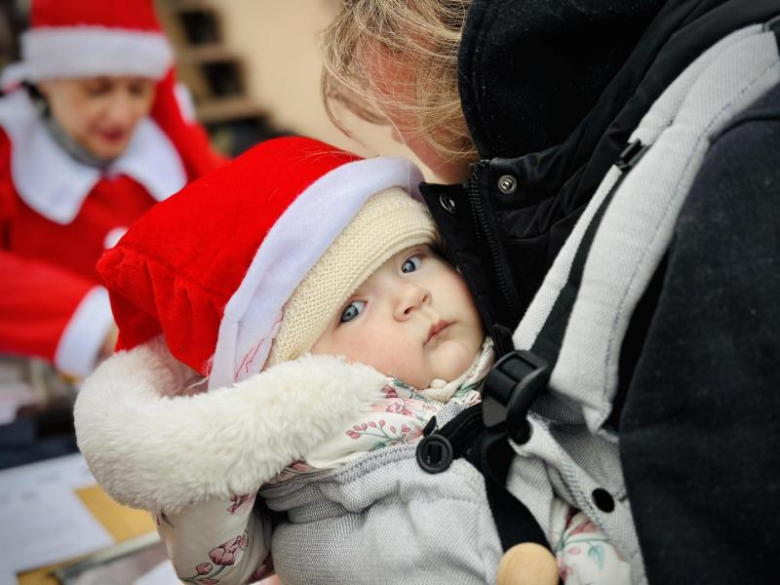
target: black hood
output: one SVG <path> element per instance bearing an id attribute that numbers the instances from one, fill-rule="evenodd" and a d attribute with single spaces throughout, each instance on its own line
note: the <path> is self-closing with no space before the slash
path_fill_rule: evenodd
<path id="1" fill-rule="evenodd" d="M 467 122 L 482 156 L 465 185 L 421 184 L 421 192 L 473 294 L 488 329 L 501 342 L 493 326 L 500 325 L 508 335 L 517 324 L 587 203 L 626 145 L 627 139 L 656 99 L 689 64 L 720 39 L 743 26 L 766 22 L 780 11 L 780 0 L 679 0 L 623 2 L 645 15 L 639 19 L 626 8 L 608 6 L 590 10 L 581 7 L 596 3 L 586 0 L 575 9 L 573 0 L 474 0 L 461 48 L 461 94 Z M 501 179 L 509 177 L 514 181 L 511 191 L 501 192 Z M 580 26 L 566 25 L 561 18 L 565 11 Z M 635 27 L 633 41 L 629 40 L 628 23 Z M 545 57 L 531 66 L 531 54 Z M 608 34 L 607 18 L 618 33 Z M 558 6 L 557 12 L 540 7 Z"/>
<path id="2" fill-rule="evenodd" d="M 470 131 L 482 158 L 515 157 L 546 149 L 562 142 L 593 106 L 609 81 L 614 77 L 665 0 L 472 0 L 459 53 L 459 92 Z"/>

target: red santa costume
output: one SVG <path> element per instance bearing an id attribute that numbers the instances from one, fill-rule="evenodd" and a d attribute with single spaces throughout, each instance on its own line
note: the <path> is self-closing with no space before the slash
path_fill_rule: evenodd
<path id="1" fill-rule="evenodd" d="M 85 376 L 90 370 L 113 321 L 107 297 L 94 266 L 103 251 L 113 245 L 133 221 L 157 202 L 173 194 L 191 180 L 219 165 L 223 161 L 210 147 L 204 130 L 184 114 L 176 95 L 172 51 L 155 17 L 151 0 L 81 0 L 77 2 L 32 1 L 31 29 L 22 36 L 22 60 L 3 71 L 2 86 L 7 95 L 0 101 L 0 352 L 44 357 L 64 372 Z M 138 123 L 126 151 L 105 167 L 95 167 L 76 159 L 58 143 L 22 83 L 57 78 L 75 78 L 125 75 L 157 79 L 155 102 L 149 115 Z"/>

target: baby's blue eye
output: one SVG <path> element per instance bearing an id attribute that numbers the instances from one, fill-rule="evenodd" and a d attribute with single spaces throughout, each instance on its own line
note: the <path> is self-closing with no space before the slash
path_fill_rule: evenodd
<path id="1" fill-rule="evenodd" d="M 364 301 L 352 301 L 344 309 L 340 317 L 340 323 L 345 323 L 351 321 L 360 315 L 366 304 Z"/>
<path id="2" fill-rule="evenodd" d="M 421 263 L 422 259 L 420 255 L 414 255 L 408 259 L 404 262 L 401 269 L 403 273 L 408 273 L 416 271 L 419 267 Z"/>

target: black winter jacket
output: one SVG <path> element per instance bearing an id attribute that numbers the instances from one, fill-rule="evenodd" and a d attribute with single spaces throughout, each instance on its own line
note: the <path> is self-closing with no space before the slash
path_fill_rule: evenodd
<path id="1" fill-rule="evenodd" d="M 621 392 L 611 421 L 620 431 L 625 477 L 650 583 L 696 583 L 767 582 L 774 538 L 780 535 L 780 524 L 771 511 L 780 509 L 780 427 L 780 340 L 769 323 L 777 323 L 780 291 L 770 266 L 780 266 L 777 170 L 780 166 L 777 114 L 769 96 L 765 111 L 721 136 L 722 151 L 714 148 L 680 218 L 675 241 L 634 316 L 624 344 L 620 375 Z M 459 56 L 461 100 L 467 121 L 482 158 L 465 185 L 422 185 L 423 195 L 476 299 L 482 316 L 502 351 L 512 349 L 509 338 L 579 216 L 643 115 L 669 84 L 703 51 L 734 30 L 780 15 L 780 0 L 639 0 L 633 1 L 473 0 Z M 706 236 L 694 227 L 720 218 L 723 232 Z M 744 197 L 744 205 L 728 207 L 726 194 Z M 751 226 L 757 234 L 771 231 L 772 237 L 751 238 Z M 741 247 L 725 249 L 719 237 Z M 750 307 L 739 307 L 741 297 L 749 299 Z M 719 151 L 735 156 L 731 163 Z M 683 403 L 671 411 L 663 406 Z"/>
<path id="2" fill-rule="evenodd" d="M 605 174 L 625 146 L 626 138 L 659 95 L 698 55 L 725 35 L 748 24 L 764 22 L 779 11 L 780 0 L 590 0 L 583 2 L 551 0 L 474 0 L 469 13 L 459 55 L 461 98 L 468 125 L 483 158 L 473 168 L 471 179 L 464 185 L 422 185 L 422 193 L 455 258 L 470 285 L 485 322 L 502 350 L 510 350 L 509 333 L 515 328 L 568 234 Z"/>
<path id="3" fill-rule="evenodd" d="M 652 295 L 656 304 L 634 373 L 627 385 L 626 400 L 620 422 L 621 456 L 636 526 L 651 583 L 754 583 L 776 583 L 777 540 L 780 535 L 780 388 L 780 110 L 780 84 L 740 115 L 715 139 L 681 211 L 660 290 Z"/>

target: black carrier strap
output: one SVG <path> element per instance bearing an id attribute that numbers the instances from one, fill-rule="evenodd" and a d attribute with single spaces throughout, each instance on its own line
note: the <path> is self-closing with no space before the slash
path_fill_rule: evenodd
<path id="1" fill-rule="evenodd" d="M 485 381 L 482 402 L 461 413 L 441 429 L 434 432 L 435 423 L 426 428 L 426 435 L 418 445 L 417 458 L 421 467 L 432 474 L 446 470 L 454 459 L 464 457 L 484 475 L 488 500 L 504 551 L 519 543 L 532 542 L 550 548 L 543 531 L 527 507 L 506 489 L 506 481 L 514 453 L 508 439 L 520 444 L 527 442 L 532 431 L 527 418 L 529 409 L 534 401 L 547 387 L 550 375 L 558 358 L 566 328 L 581 284 L 585 263 L 598 228 L 609 205 L 627 173 L 649 148 L 637 140 L 627 145 L 616 164 L 623 172 L 600 205 L 585 232 L 575 254 L 567 281 L 530 350 L 515 350 L 502 357 L 492 368 Z"/>
<path id="2" fill-rule="evenodd" d="M 504 552 L 518 543 L 533 542 L 550 549 L 546 536 L 527 507 L 506 489 L 506 479 L 514 453 L 503 431 L 487 430 L 478 436 L 469 460 L 484 475 L 488 501 Z"/>
<path id="3" fill-rule="evenodd" d="M 489 430 L 483 425 L 483 404 L 479 403 L 462 412 L 441 429 L 424 437 L 417 447 L 417 460 L 422 469 L 430 473 L 438 473 L 446 470 L 454 459 L 465 458 L 484 475 L 488 501 L 504 551 L 517 544 L 523 542 L 535 542 L 550 549 L 545 535 L 526 506 L 508 492 L 505 486 L 508 471 L 514 452 L 506 439 L 505 424 Z M 435 418 L 426 431 L 431 432 L 435 426 Z"/>

